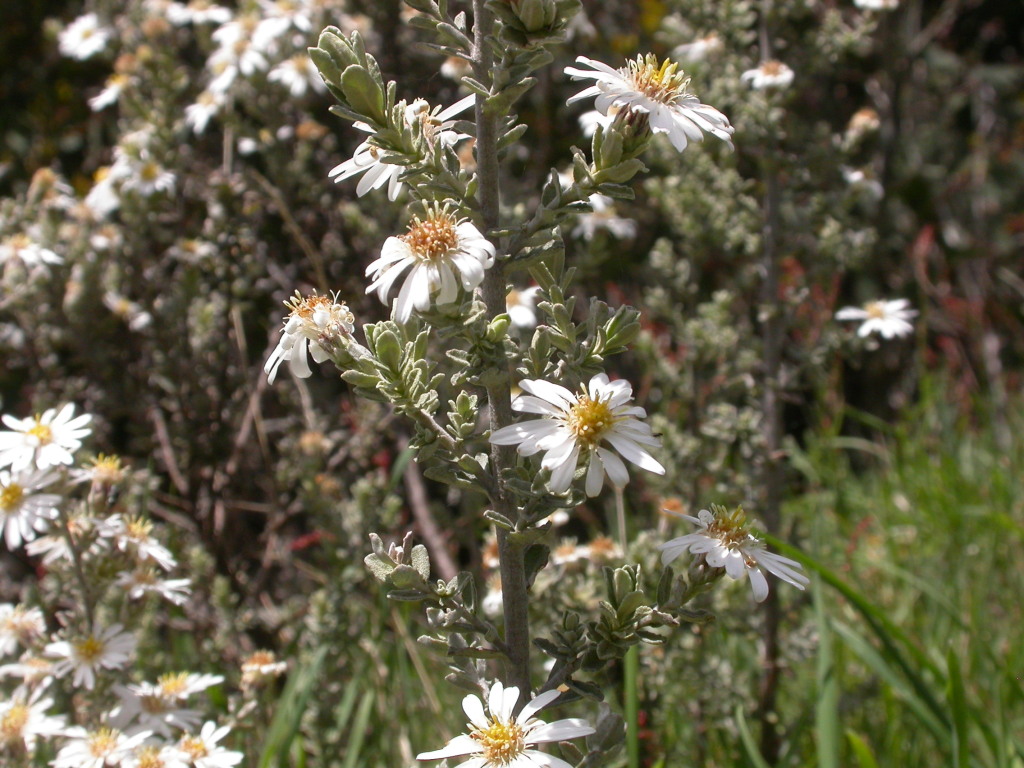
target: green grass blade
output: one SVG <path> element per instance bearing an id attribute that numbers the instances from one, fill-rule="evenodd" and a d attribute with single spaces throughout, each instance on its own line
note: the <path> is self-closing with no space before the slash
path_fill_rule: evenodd
<path id="1" fill-rule="evenodd" d="M 954 768 L 966 768 L 969 759 L 968 736 L 968 721 L 969 717 L 963 681 L 960 670 L 958 658 L 953 648 L 949 648 L 947 655 L 948 678 L 947 685 L 947 698 L 952 714 L 952 728 L 953 764 Z"/>
<path id="2" fill-rule="evenodd" d="M 275 761 L 282 766 L 286 766 L 288 762 L 287 757 L 299 728 L 301 720 L 309 698 L 319 682 L 319 674 L 326 652 L 326 648 L 320 648 L 312 656 L 306 664 L 292 672 L 279 699 L 274 717 L 268 729 L 259 763 L 259 768 L 271 768 Z"/>
<path id="3" fill-rule="evenodd" d="M 755 768 L 770 768 L 760 753 L 759 749 L 747 723 L 742 707 L 737 707 L 736 712 L 736 719 L 742 743 L 748 758 Z"/>
<path id="4" fill-rule="evenodd" d="M 845 734 L 852 751 L 858 762 L 859 768 L 879 768 L 878 765 L 870 748 L 863 738 L 853 731 L 848 729 Z"/>
<path id="5" fill-rule="evenodd" d="M 829 620 L 826 614 L 820 584 L 814 584 L 814 604 L 819 636 L 816 685 L 817 689 L 817 699 L 815 709 L 815 727 L 819 768 L 840 768 L 840 726 L 838 714 L 839 688 L 834 660 L 832 632 Z"/>
<path id="6" fill-rule="evenodd" d="M 350 733 L 350 737 L 347 744 L 343 768 L 354 768 L 359 764 L 363 743 L 366 736 L 367 725 L 375 700 L 372 690 L 364 690 L 362 699 L 359 704 L 358 711 Z"/>

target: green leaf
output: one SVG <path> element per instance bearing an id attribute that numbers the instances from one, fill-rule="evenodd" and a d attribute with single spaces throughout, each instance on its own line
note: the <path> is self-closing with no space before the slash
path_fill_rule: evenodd
<path id="1" fill-rule="evenodd" d="M 816 619 L 818 628 L 817 691 L 815 710 L 815 727 L 817 742 L 818 768 L 840 768 L 840 726 L 838 714 L 839 689 L 833 651 L 832 629 L 826 613 L 820 583 L 816 583 L 814 590 L 814 602 Z"/>
<path id="2" fill-rule="evenodd" d="M 342 72 L 340 83 L 342 89 L 351 108 L 365 117 L 372 123 L 383 128 L 386 121 L 384 110 L 384 102 L 382 88 L 364 67 L 357 65 L 351 65 Z"/>
<path id="3" fill-rule="evenodd" d="M 755 768 L 771 768 L 762 756 L 746 721 L 744 713 L 740 705 L 736 710 L 736 720 L 742 743 L 745 752 L 748 758 Z"/>
<path id="4" fill-rule="evenodd" d="M 275 715 L 267 731 L 262 752 L 258 764 L 260 768 L 270 768 L 275 763 L 281 766 L 288 766 L 288 755 L 291 745 L 297 734 L 308 701 L 313 691 L 319 686 L 320 670 L 328 648 L 322 645 L 302 666 L 296 668 L 290 675 L 276 707 Z"/>
<path id="5" fill-rule="evenodd" d="M 859 768 L 879 768 L 871 750 L 867 744 L 858 734 L 853 731 L 848 729 L 845 733 L 848 742 L 858 762 Z"/>
<path id="6" fill-rule="evenodd" d="M 969 715 L 966 701 L 966 697 L 958 659 L 955 650 L 951 647 L 947 654 L 947 664 L 948 674 L 946 694 L 952 714 L 952 726 L 953 764 L 954 768 L 967 768 L 969 759 L 968 734 L 968 723 Z"/>

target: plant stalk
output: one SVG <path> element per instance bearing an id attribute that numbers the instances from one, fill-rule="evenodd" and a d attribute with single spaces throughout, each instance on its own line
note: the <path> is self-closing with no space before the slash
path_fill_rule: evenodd
<path id="1" fill-rule="evenodd" d="M 523 547 L 505 530 L 497 529 L 506 646 L 509 660 L 506 684 L 518 687 L 521 693 L 517 710 L 530 699 L 531 690 L 529 664 L 530 642 L 527 588 Z M 489 111 L 486 99 L 478 98 L 475 105 L 478 200 L 486 234 L 500 226 L 500 183 L 497 144 L 497 117 Z M 487 39 L 493 20 L 482 0 L 473 0 L 474 74 L 481 83 L 491 81 L 493 61 Z M 513 447 L 490 445 L 490 462 L 494 485 L 492 500 L 496 512 L 513 521 L 519 517 L 503 481 L 503 471 L 514 466 L 515 454 Z M 490 320 L 506 312 L 507 289 L 500 247 L 494 266 L 487 271 L 482 286 L 482 296 Z M 510 373 L 497 382 L 486 385 L 489 425 L 492 432 L 512 423 Z"/>

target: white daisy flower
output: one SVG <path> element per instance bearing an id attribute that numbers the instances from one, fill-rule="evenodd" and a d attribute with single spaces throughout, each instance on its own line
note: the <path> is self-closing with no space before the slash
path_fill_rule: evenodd
<path id="1" fill-rule="evenodd" d="M 82 439 L 92 433 L 86 426 L 93 419 L 89 413 L 74 417 L 75 405 L 69 402 L 59 412 L 55 409 L 48 409 L 41 415 L 23 419 L 4 414 L 1 421 L 12 431 L 0 432 L 0 466 L 10 465 L 13 471 L 18 471 L 34 464 L 41 469 L 61 465 L 70 465 L 73 461 L 73 452 L 80 448 Z"/>
<path id="2" fill-rule="evenodd" d="M 74 672 L 73 685 L 91 690 L 95 687 L 96 675 L 103 669 L 120 669 L 129 661 L 135 647 L 135 637 L 124 631 L 120 624 L 113 624 L 105 629 L 74 640 L 53 642 L 46 646 L 45 654 L 59 660 L 54 668 L 54 674 L 60 678 L 70 672 Z"/>
<path id="3" fill-rule="evenodd" d="M 839 321 L 852 320 L 863 321 L 857 332 L 858 336 L 865 337 L 876 331 L 886 339 L 906 336 L 912 333 L 913 327 L 910 321 L 918 315 L 917 311 L 909 308 L 909 301 L 905 299 L 896 300 L 878 300 L 867 303 L 863 308 L 847 307 L 839 310 L 835 317 Z"/>
<path id="4" fill-rule="evenodd" d="M 45 620 L 41 610 L 36 607 L 27 607 L 21 604 L 14 605 L 9 604 L 0 604 L 0 658 L 14 653 L 20 645 L 27 648 L 46 631 Z"/>
<path id="5" fill-rule="evenodd" d="M 131 732 L 146 730 L 165 738 L 170 738 L 177 731 L 188 731 L 197 727 L 202 721 L 202 715 L 198 711 L 180 706 L 181 702 L 163 695 L 159 684 L 141 683 L 124 686 L 118 685 L 113 686 L 114 691 L 120 699 L 120 704 L 111 712 L 110 723 L 115 727 Z"/>
<path id="6" fill-rule="evenodd" d="M 514 289 L 506 295 L 506 308 L 513 326 L 522 330 L 529 330 L 535 328 L 538 322 L 535 306 L 536 298 L 540 290 L 538 285 L 520 290 Z"/>
<path id="7" fill-rule="evenodd" d="M 111 37 L 112 33 L 110 29 L 101 25 L 96 13 L 88 13 L 79 17 L 64 29 L 59 36 L 59 50 L 63 55 L 80 60 L 85 60 L 104 50 Z"/>
<path id="8" fill-rule="evenodd" d="M 226 102 L 224 94 L 220 92 L 205 90 L 198 95 L 195 103 L 191 104 L 185 108 L 185 123 L 195 134 L 203 134 L 210 120 L 220 112 Z"/>
<path id="9" fill-rule="evenodd" d="M 616 216 L 614 199 L 602 194 L 591 194 L 588 199 L 593 211 L 579 214 L 576 225 L 570 233 L 575 237 L 580 237 L 588 241 L 592 240 L 599 231 L 607 231 L 618 240 L 627 240 L 635 238 L 637 231 L 637 222 L 632 219 Z"/>
<path id="10" fill-rule="evenodd" d="M 722 51 L 725 47 L 717 32 L 713 32 L 690 43 L 679 45 L 671 51 L 671 58 L 678 60 L 692 62 L 701 62 Z"/>
<path id="11" fill-rule="evenodd" d="M 100 111 L 111 105 L 117 103 L 121 93 L 130 81 L 130 76 L 120 73 L 115 73 L 108 78 L 103 91 L 88 101 L 90 108 L 94 111 Z"/>
<path id="12" fill-rule="evenodd" d="M 741 80 L 757 90 L 776 89 L 786 89 L 792 84 L 794 77 L 794 71 L 785 64 L 776 60 L 770 60 L 761 63 L 758 67 L 744 72 L 741 76 Z"/>
<path id="13" fill-rule="evenodd" d="M 278 82 L 290 91 L 292 96 L 298 98 L 304 96 L 310 88 L 317 91 L 324 91 L 326 88 L 315 65 L 306 53 L 301 53 L 286 59 L 269 72 L 268 80 L 272 82 Z"/>
<path id="14" fill-rule="evenodd" d="M 328 174 L 336 183 L 363 173 L 356 189 L 357 196 L 362 196 L 370 191 L 388 185 L 388 200 L 395 201 L 403 186 L 399 179 L 406 166 L 385 162 L 382 158 L 383 150 L 364 140 L 356 149 L 352 158 L 334 167 Z M 453 117 L 463 112 L 475 103 L 475 95 L 470 95 L 444 109 L 430 108 L 426 101 L 418 99 L 406 107 L 404 117 L 407 125 L 419 121 L 423 134 L 432 145 L 439 143 L 446 146 L 453 146 L 469 136 L 452 129 Z M 357 122 L 352 127 L 371 134 L 373 130 L 367 123 Z"/>
<path id="15" fill-rule="evenodd" d="M 0 753 L 17 753 L 23 749 L 29 758 L 34 756 L 37 739 L 64 735 L 66 728 L 66 717 L 62 715 L 53 715 L 46 713 L 53 705 L 53 700 L 49 698 L 41 699 L 42 689 L 38 689 L 27 695 L 23 692 L 16 692 L 8 701 L 0 701 Z"/>
<path id="16" fill-rule="evenodd" d="M 159 192 L 171 192 L 175 187 L 176 175 L 152 159 L 142 159 L 133 169 L 132 173 L 128 176 L 122 186 L 124 190 L 134 191 L 144 197 L 149 197 Z"/>
<path id="17" fill-rule="evenodd" d="M 663 565 L 667 565 L 685 552 L 704 557 L 708 566 L 725 569 L 725 574 L 736 581 L 745 575 L 749 578 L 754 598 L 759 603 L 768 595 L 768 584 L 762 568 L 802 590 L 810 581 L 800 570 L 801 566 L 796 561 L 767 551 L 763 542 L 752 534 L 747 527 L 745 514 L 740 507 L 731 513 L 721 507 L 713 505 L 714 513 L 701 509 L 697 518 L 665 510 L 697 525 L 701 530 L 671 540 L 661 545 Z"/>
<path id="18" fill-rule="evenodd" d="M 186 578 L 178 579 L 161 579 L 153 569 L 144 568 L 125 572 L 119 575 L 113 584 L 127 592 L 129 599 L 136 600 L 141 598 L 148 594 L 156 594 L 162 598 L 176 605 L 184 605 L 188 600 L 191 594 L 190 579 Z"/>
<path id="19" fill-rule="evenodd" d="M 53 251 L 32 240 L 29 236 L 23 233 L 18 233 L 7 238 L 0 242 L 0 266 L 8 261 L 16 259 L 28 267 L 63 263 L 63 258 Z"/>
<path id="20" fill-rule="evenodd" d="M 859 8 L 865 10 L 877 11 L 884 10 L 893 10 L 899 7 L 899 0 L 854 0 L 854 5 Z"/>
<path id="21" fill-rule="evenodd" d="M 230 732 L 230 728 L 226 726 L 218 728 L 215 722 L 209 721 L 203 725 L 199 735 L 194 736 L 188 735 L 183 737 L 179 743 L 178 748 L 187 755 L 191 761 L 192 768 L 231 768 L 239 763 L 244 757 L 241 752 L 228 750 L 216 744 Z"/>
<path id="22" fill-rule="evenodd" d="M 485 270 L 494 265 L 495 248 L 469 220 L 460 220 L 445 207 L 429 207 L 425 219 L 414 218 L 405 235 L 388 237 L 382 248 L 381 256 L 367 267 L 365 274 L 373 279 L 366 292 L 376 291 L 382 303 L 390 303 L 389 294 L 395 281 L 407 272 L 405 279 L 393 306 L 394 317 L 399 322 L 406 322 L 414 309 L 424 311 L 429 308 L 433 293 L 437 305 L 453 303 L 458 297 L 459 283 L 467 291 L 472 291 L 483 282 Z"/>
<path id="23" fill-rule="evenodd" d="M 589 110 L 579 116 L 578 121 L 579 126 L 585 137 L 592 138 L 596 132 L 597 128 L 600 126 L 606 129 L 613 122 L 615 115 L 613 111 L 606 115 L 596 110 Z"/>
<path id="24" fill-rule="evenodd" d="M 283 674 L 287 671 L 287 662 L 278 660 L 272 651 L 260 650 L 254 652 L 244 659 L 241 665 L 241 688 L 246 689 L 260 685 Z"/>
<path id="25" fill-rule="evenodd" d="M 173 701 L 183 701 L 191 695 L 202 692 L 215 685 L 222 683 L 225 678 L 221 675 L 217 675 L 201 673 L 179 672 L 161 674 L 156 684 L 156 688 L 161 696 Z"/>
<path id="26" fill-rule="evenodd" d="M 56 474 L 44 470 L 24 469 L 16 472 L 0 471 L 0 528 L 9 552 L 17 549 L 23 542 L 27 543 L 37 538 L 37 534 L 48 529 L 50 521 L 57 517 L 57 508 L 63 498 L 58 494 L 35 493 L 59 479 Z"/>
<path id="27" fill-rule="evenodd" d="M 174 745 L 143 744 L 139 746 L 129 755 L 122 760 L 121 765 L 125 768 L 189 768 L 189 757 Z"/>
<path id="28" fill-rule="evenodd" d="M 21 687 L 46 689 L 53 678 L 55 664 L 51 660 L 38 656 L 26 653 L 16 662 L 0 666 L 0 678 L 13 677 L 21 680 Z"/>
<path id="29" fill-rule="evenodd" d="M 105 218 L 119 208 L 121 199 L 117 183 L 121 177 L 116 174 L 113 166 L 104 166 L 97 170 L 94 177 L 94 183 L 82 202 L 97 220 Z"/>
<path id="30" fill-rule="evenodd" d="M 417 760 L 434 760 L 456 757 L 470 757 L 462 765 L 466 768 L 572 768 L 566 761 L 532 748 L 537 745 L 573 739 L 593 734 L 596 730 L 585 720 L 576 718 L 564 719 L 548 723 L 533 717 L 539 710 L 555 701 L 561 694 L 556 689 L 539 695 L 526 704 L 518 715 L 512 714 L 521 694 L 517 687 L 505 687 L 497 679 L 490 688 L 486 713 L 480 697 L 470 694 L 463 699 L 463 709 L 469 720 L 469 733 L 456 736 L 442 749 L 418 754 Z"/>
<path id="31" fill-rule="evenodd" d="M 621 380 L 610 382 L 605 373 L 593 376 L 584 392 L 574 394 L 562 386 L 541 380 L 523 380 L 518 385 L 528 394 L 519 396 L 511 405 L 515 411 L 540 414 L 545 417 L 504 427 L 491 434 L 490 442 L 499 445 L 518 445 L 519 455 L 528 456 L 543 451 L 542 468 L 550 470 L 549 488 L 554 494 L 568 491 L 581 456 L 587 465 L 585 488 L 588 496 L 596 496 L 602 489 L 605 473 L 615 487 L 622 488 L 628 483 L 629 475 L 625 465 L 616 453 L 601 444 L 606 442 L 623 457 L 645 470 L 664 475 L 665 468 L 652 457 L 644 446 L 659 448 L 661 444 L 648 425 L 637 419 L 647 416 L 644 408 L 628 405 L 632 400 L 632 389 L 629 383 Z"/>
<path id="32" fill-rule="evenodd" d="M 113 728 L 102 727 L 92 732 L 81 727 L 68 728 L 65 735 L 70 736 L 70 741 L 62 747 L 57 756 L 50 764 L 54 768 L 112 768 L 122 765 L 136 747 L 152 735 L 145 731 L 129 736 Z"/>
<path id="33" fill-rule="evenodd" d="M 171 2 L 166 9 L 167 19 L 173 24 L 180 26 L 187 24 L 204 24 L 209 23 L 224 24 L 231 20 L 232 14 L 228 8 L 210 3 L 208 0 L 190 0 L 187 4 L 179 2 Z"/>
<path id="34" fill-rule="evenodd" d="M 666 134 L 677 151 L 684 151 L 689 141 L 702 141 L 704 133 L 709 133 L 732 146 L 731 135 L 734 130 L 726 117 L 713 107 L 703 104 L 687 90 L 689 79 L 669 58 L 659 65 L 657 57 L 649 54 L 628 62 L 626 67 L 616 70 L 602 63 L 579 55 L 575 61 L 590 67 L 592 71 L 569 67 L 564 71 L 575 79 L 595 79 L 595 83 L 569 99 L 568 104 L 594 96 L 596 109 L 606 116 L 618 107 L 648 113 L 652 132 Z"/>
<path id="35" fill-rule="evenodd" d="M 284 325 L 280 341 L 266 362 L 264 370 L 268 375 L 269 383 L 273 384 L 282 361 L 288 361 L 293 374 L 301 379 L 312 375 L 306 355 L 311 354 L 315 362 L 320 363 L 330 358 L 330 349 L 346 342 L 353 332 L 355 319 L 345 302 L 338 302 L 336 293 L 330 297 L 313 294 L 304 298 L 297 290 L 295 295 L 284 303 L 291 311 Z"/>
<path id="36" fill-rule="evenodd" d="M 177 562 L 172 553 L 152 535 L 153 522 L 140 516 L 123 517 L 119 515 L 112 515 L 104 524 L 112 533 L 117 549 L 134 557 L 141 563 L 152 562 L 169 571 L 174 568 Z"/>

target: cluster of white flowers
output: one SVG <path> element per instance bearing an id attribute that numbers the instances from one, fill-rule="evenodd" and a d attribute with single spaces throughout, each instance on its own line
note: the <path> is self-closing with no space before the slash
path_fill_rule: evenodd
<path id="1" fill-rule="evenodd" d="M 6 755 L 23 755 L 32 760 L 45 742 L 53 768 L 230 768 L 242 761 L 242 754 L 219 744 L 230 730 L 204 718 L 200 710 L 190 706 L 190 698 L 223 681 L 223 676 L 185 672 L 162 675 L 155 683 L 127 681 L 138 646 L 133 630 L 119 623 L 102 623 L 82 602 L 98 600 L 111 590 L 132 601 L 152 593 L 179 605 L 190 595 L 188 579 L 164 579 L 160 574 L 177 566 L 173 554 L 153 535 L 154 525 L 146 519 L 117 512 L 97 515 L 91 506 L 75 500 L 70 491 L 84 485 L 92 498 L 104 498 L 127 474 L 116 457 L 99 456 L 84 468 L 74 467 L 83 440 L 91 434 L 89 414 L 76 415 L 73 403 L 25 419 L 3 414 L 0 437 L 0 526 L 8 550 L 24 547 L 28 556 L 41 556 L 48 569 L 62 574 L 62 584 L 79 578 L 80 602 L 60 601 L 74 607 L 59 614 L 60 629 L 51 636 L 42 609 L 26 603 L 0 605 L 0 763 Z M 71 694 L 84 691 L 110 700 L 93 722 L 71 725 L 82 717 L 54 712 L 54 701 L 72 701 Z M 64 690 L 60 697 L 51 692 L 58 686 Z"/>

